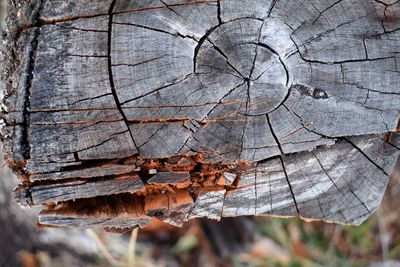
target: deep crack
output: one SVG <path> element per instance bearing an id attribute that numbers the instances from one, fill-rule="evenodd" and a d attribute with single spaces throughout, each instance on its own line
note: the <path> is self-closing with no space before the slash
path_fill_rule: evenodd
<path id="1" fill-rule="evenodd" d="M 109 17 L 108 28 L 109 29 L 108 34 L 108 46 L 107 50 L 108 60 L 108 64 L 109 80 L 112 93 L 113 96 L 116 104 L 116 106 L 120 113 L 125 123 L 130 135 L 132 141 L 137 151 L 138 154 L 139 150 L 129 126 L 129 122 L 125 114 L 122 109 L 115 87 L 113 76 L 112 65 L 112 59 L 111 54 L 112 40 L 113 18 L 113 11 L 117 0 L 113 0 L 110 6 L 108 13 Z"/>

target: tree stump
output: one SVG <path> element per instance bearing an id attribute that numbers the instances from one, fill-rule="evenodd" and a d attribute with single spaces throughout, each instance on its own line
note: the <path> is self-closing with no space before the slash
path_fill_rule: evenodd
<path id="1" fill-rule="evenodd" d="M 179 226 L 188 220 L 202 217 L 218 220 L 222 217 L 251 216 L 298 216 L 305 219 L 359 225 L 379 206 L 390 174 L 399 155 L 400 141 L 398 131 L 400 100 L 400 2 L 392 0 L 312 0 L 308 1 L 292 0 L 163 0 L 129 1 L 103 0 L 94 2 L 50 0 L 22 1 L 9 1 L 3 73 L 5 92 L 3 103 L 3 148 L 7 162 L 19 176 L 21 183 L 15 190 L 15 198 L 23 205 L 44 205 L 38 219 L 40 225 L 118 228 L 128 228 L 147 225 L 151 217 Z"/>

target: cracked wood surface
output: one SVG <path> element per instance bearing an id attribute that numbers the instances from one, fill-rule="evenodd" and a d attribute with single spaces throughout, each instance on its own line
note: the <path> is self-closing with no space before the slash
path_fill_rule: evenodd
<path id="1" fill-rule="evenodd" d="M 360 225 L 379 205 L 388 180 L 400 152 L 398 129 L 400 101 L 400 2 L 369 0 L 280 1 L 272 0 L 243 1 L 239 0 L 150 0 L 136 1 L 104 0 L 88 4 L 79 1 L 40 0 L 31 2 L 9 1 L 3 71 L 4 98 L 3 103 L 5 126 L 2 131 L 3 148 L 7 162 L 19 175 L 22 183 L 15 189 L 15 197 L 22 205 L 43 205 L 39 224 L 87 227 L 126 228 L 145 225 L 154 217 L 174 225 L 181 225 L 187 220 L 204 217 L 215 220 L 225 217 L 248 216 L 299 216 L 305 219 Z"/>

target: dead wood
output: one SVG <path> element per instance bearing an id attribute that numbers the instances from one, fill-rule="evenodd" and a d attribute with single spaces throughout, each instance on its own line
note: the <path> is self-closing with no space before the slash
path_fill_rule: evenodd
<path id="1" fill-rule="evenodd" d="M 309 220 L 320 220 L 357 225 L 364 221 L 380 204 L 388 179 L 400 152 L 398 129 L 400 101 L 400 2 L 394 1 L 359 0 L 323 1 L 228 0 L 130 1 L 105 0 L 86 3 L 79 1 L 38 0 L 34 1 L 9 1 L 3 71 L 5 94 L 3 102 L 3 148 L 7 162 L 19 176 L 21 184 L 15 191 L 16 200 L 25 205 L 45 205 L 38 222 L 43 225 L 66 225 L 84 227 L 126 228 L 147 225 L 151 216 L 177 226 L 194 217 L 218 220 L 222 217 L 251 216 L 297 216 Z"/>

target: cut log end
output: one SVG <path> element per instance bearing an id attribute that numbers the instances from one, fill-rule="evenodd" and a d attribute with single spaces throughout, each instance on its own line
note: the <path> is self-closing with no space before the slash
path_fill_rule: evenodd
<path id="1" fill-rule="evenodd" d="M 374 0 L 328 1 L 217 0 L 145 1 L 97 1 L 89 6 L 79 2 L 51 0 L 47 1 L 10 1 L 7 22 L 7 38 L 3 76 L 5 90 L 3 119 L 7 122 L 2 131 L 4 156 L 23 182 L 15 190 L 15 200 L 24 205 L 43 205 L 44 209 L 39 216 L 39 224 L 120 229 L 147 225 L 152 217 L 179 227 L 192 218 L 219 220 L 223 217 L 254 216 L 300 217 L 304 219 L 360 225 L 379 205 L 400 151 L 398 130 L 400 99 L 400 47 L 399 21 L 395 19 L 400 3 L 386 3 Z"/>

